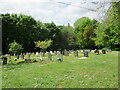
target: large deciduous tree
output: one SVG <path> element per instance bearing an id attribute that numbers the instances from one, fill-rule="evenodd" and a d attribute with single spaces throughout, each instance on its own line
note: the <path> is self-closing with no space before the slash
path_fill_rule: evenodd
<path id="1" fill-rule="evenodd" d="M 96 45 L 105 47 L 110 48 L 112 49 L 116 47 L 116 45 L 120 45 L 119 38 L 120 40 L 120 1 L 118 2 L 112 2 L 111 6 L 108 10 L 105 16 L 104 17 L 104 18 L 101 23 L 98 27 L 95 33 L 96 33 L 97 36 L 95 40 Z"/>
<path id="2" fill-rule="evenodd" d="M 79 19 L 74 23 L 75 31 L 74 31 L 76 35 L 77 46 L 78 44 L 79 48 L 85 49 L 86 48 L 90 48 L 91 49 L 95 48 L 95 46 L 94 39 L 92 39 L 96 36 L 95 35 L 94 31 L 97 26 L 98 22 L 98 21 L 94 19 L 92 20 L 91 20 L 87 17 L 83 17 Z"/>

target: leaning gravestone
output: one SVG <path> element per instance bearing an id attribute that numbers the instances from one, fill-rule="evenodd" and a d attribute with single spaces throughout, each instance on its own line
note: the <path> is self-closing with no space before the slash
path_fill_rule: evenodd
<path id="1" fill-rule="evenodd" d="M 51 60 L 52 60 L 52 56 L 50 52 L 48 52 L 48 59 Z"/>
<path id="2" fill-rule="evenodd" d="M 78 51 L 76 51 L 78 50 L 74 51 L 74 56 L 77 57 L 78 57 Z"/>
<path id="3" fill-rule="evenodd" d="M 44 54 L 43 52 L 40 52 L 40 59 L 42 62 Z"/>

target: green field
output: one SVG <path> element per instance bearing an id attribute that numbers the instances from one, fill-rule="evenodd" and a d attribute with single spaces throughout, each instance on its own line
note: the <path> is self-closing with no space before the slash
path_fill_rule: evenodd
<path id="1" fill-rule="evenodd" d="M 116 51 L 112 51 L 114 52 L 108 52 L 107 54 L 95 55 L 94 53 L 90 53 L 88 58 L 84 59 L 77 59 L 84 56 L 83 55 L 79 53 L 79 57 L 74 57 L 73 53 L 68 56 L 63 56 L 64 61 L 63 62 L 59 62 L 57 61 L 55 56 L 53 56 L 53 61 L 47 60 L 47 56 L 46 54 L 43 62 L 29 63 L 22 63 L 13 65 L 9 64 L 10 65 L 4 65 L 2 68 L 2 88 L 118 88 L 118 52 Z M 31 57 L 34 58 L 39 59 L 39 57 Z"/>

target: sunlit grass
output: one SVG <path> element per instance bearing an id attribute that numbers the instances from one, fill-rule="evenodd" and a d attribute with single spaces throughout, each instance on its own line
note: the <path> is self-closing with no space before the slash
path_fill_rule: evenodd
<path id="1" fill-rule="evenodd" d="M 114 51 L 106 54 L 96 55 L 94 53 L 90 53 L 88 58 L 81 60 L 83 59 L 77 59 L 84 56 L 83 55 L 79 53 L 79 57 L 74 57 L 73 53 L 72 55 L 71 53 L 70 56 L 63 56 L 63 62 L 59 62 L 56 60 L 56 56 L 52 55 L 53 61 L 48 60 L 47 55 L 45 55 L 43 63 L 39 61 L 39 57 L 35 57 L 31 56 L 31 58 L 35 58 L 40 62 L 32 63 L 24 63 L 13 65 L 7 65 L 3 66 L 2 71 L 2 80 L 3 78 L 2 87 L 5 88 L 117 88 L 118 86 L 118 52 Z"/>

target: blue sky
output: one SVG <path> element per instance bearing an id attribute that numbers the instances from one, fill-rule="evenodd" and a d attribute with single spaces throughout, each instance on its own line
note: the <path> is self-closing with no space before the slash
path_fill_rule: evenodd
<path id="1" fill-rule="evenodd" d="M 97 6 L 95 2 L 91 2 L 83 0 L 68 0 L 70 1 L 66 0 L 0 0 L 0 13 L 15 13 L 19 14 L 21 13 L 32 16 L 33 17 L 37 20 L 39 20 L 43 22 L 44 23 L 48 22 L 52 22 L 52 20 L 55 24 L 60 25 L 64 25 L 62 24 L 67 25 L 69 22 L 72 26 L 76 20 L 82 17 L 88 17 L 92 19 L 98 19 L 99 15 L 98 17 L 98 12 L 94 12 L 90 10 L 88 10 L 89 9 L 91 9 L 95 10 Z M 59 3 L 57 2 L 62 2 L 71 4 L 73 5 L 68 5 Z M 85 7 L 83 8 L 80 7 Z M 87 8 L 89 8 L 87 9 L 84 8 Z"/>

